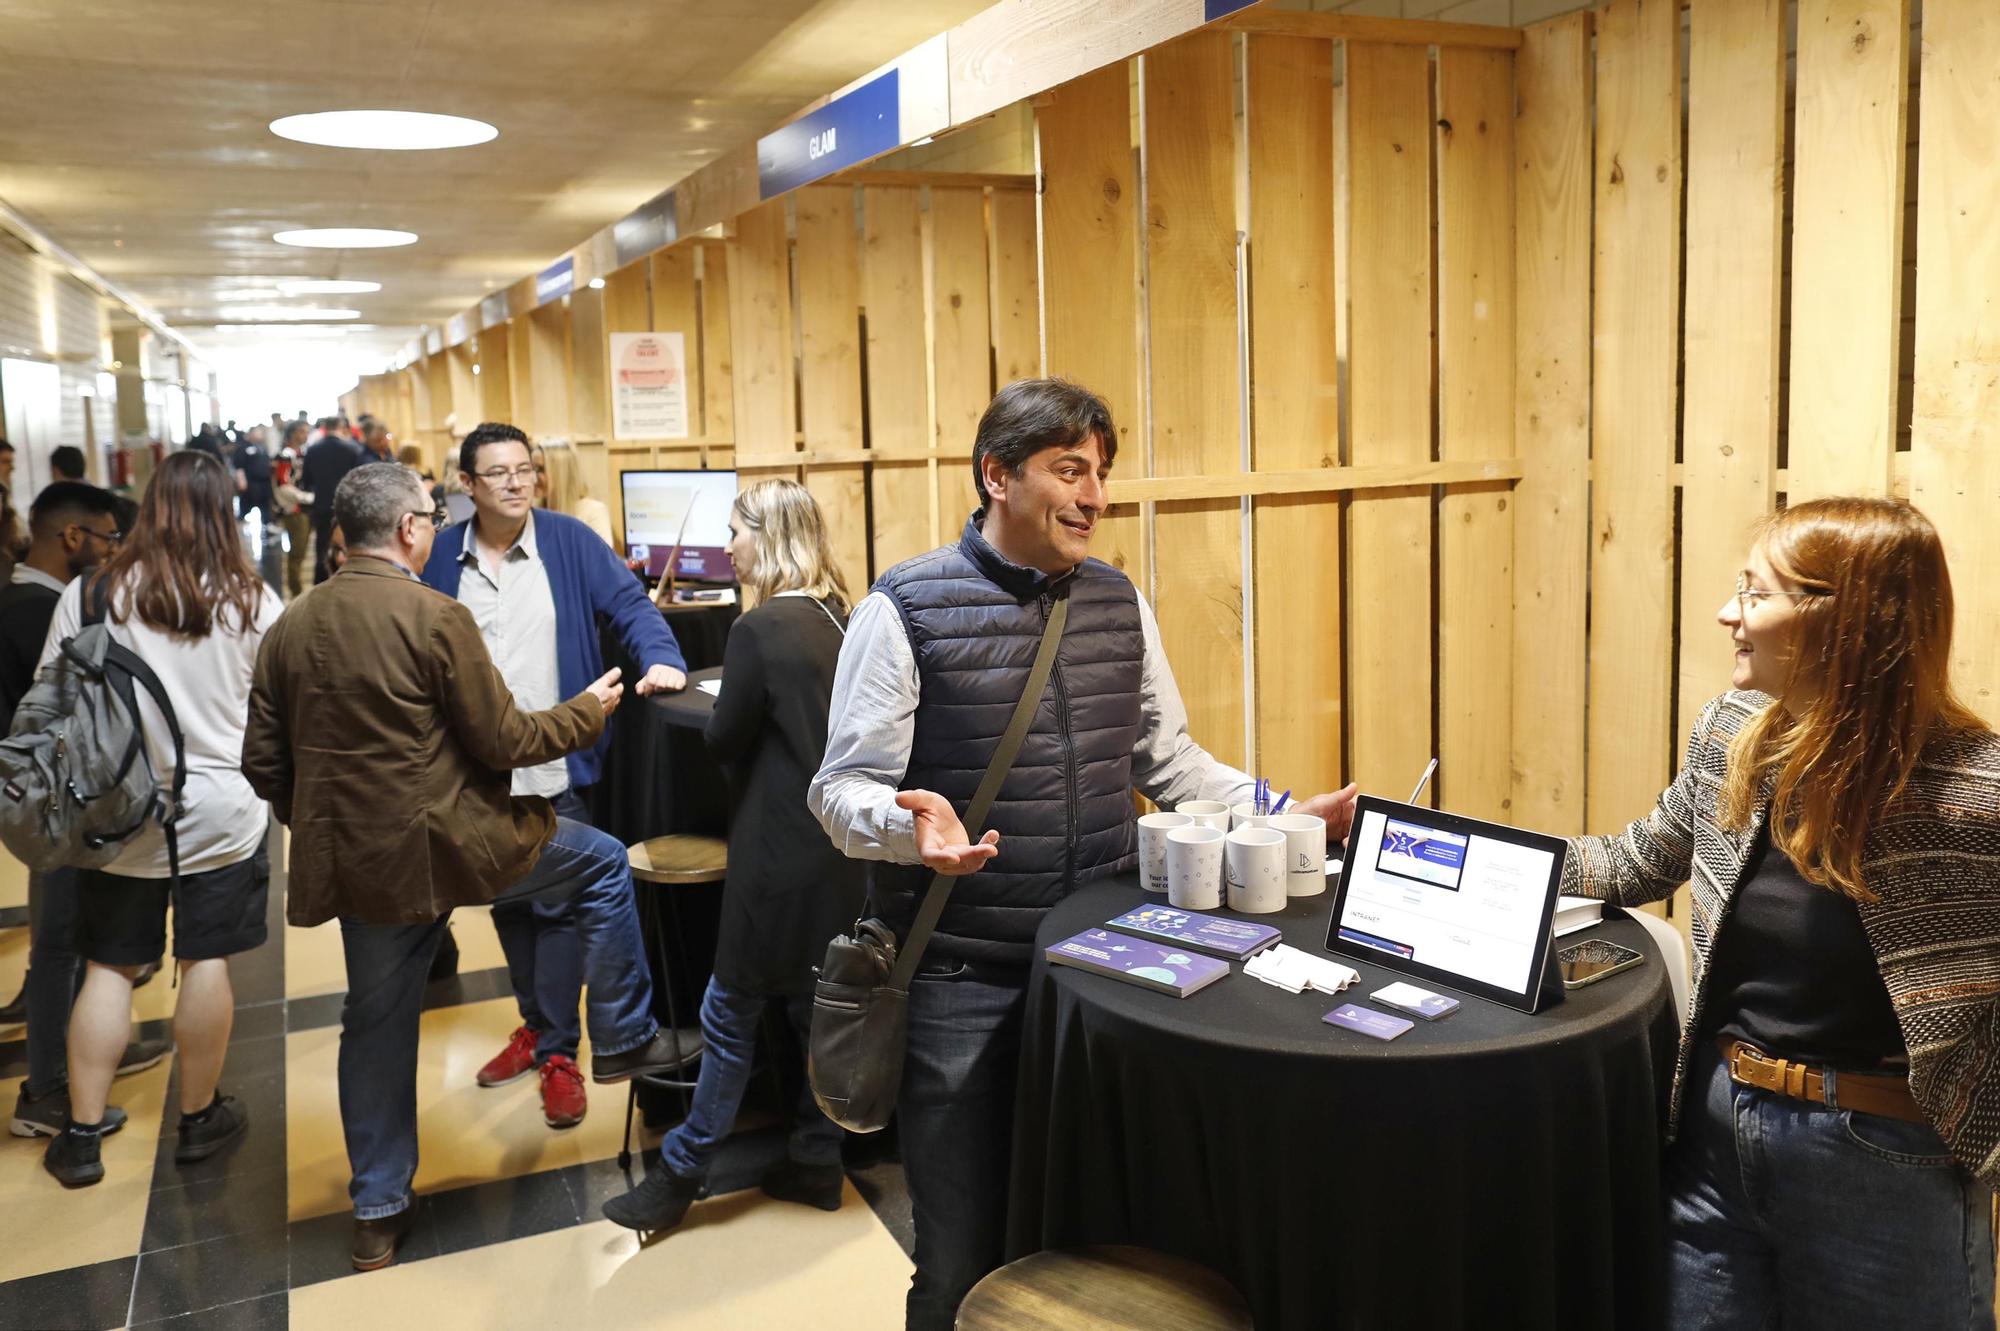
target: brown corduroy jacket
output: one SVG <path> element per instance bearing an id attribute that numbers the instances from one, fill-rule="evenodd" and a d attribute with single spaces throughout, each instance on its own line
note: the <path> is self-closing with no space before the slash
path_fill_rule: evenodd
<path id="1" fill-rule="evenodd" d="M 381 925 L 431 921 L 456 906 L 483 904 L 530 872 L 556 824 L 547 799 L 511 796 L 512 769 L 547 762 L 595 742 L 606 720 L 599 702 L 587 692 L 540 713 L 519 711 L 468 610 L 385 560 L 356 554 L 339 574 L 288 610 L 265 637 L 256 663 L 241 767 L 250 783 L 291 830 L 287 916 L 292 925 L 312 926 L 338 916 Z"/>

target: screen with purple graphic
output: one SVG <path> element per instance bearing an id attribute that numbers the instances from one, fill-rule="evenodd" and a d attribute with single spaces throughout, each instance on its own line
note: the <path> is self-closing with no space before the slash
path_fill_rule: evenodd
<path id="1" fill-rule="evenodd" d="M 1465 862 L 1467 837 L 1460 835 L 1389 818 L 1378 850 L 1377 869 L 1456 892 Z"/>

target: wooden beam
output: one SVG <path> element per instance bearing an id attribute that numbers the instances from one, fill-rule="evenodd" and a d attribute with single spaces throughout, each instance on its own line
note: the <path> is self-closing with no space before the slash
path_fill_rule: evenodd
<path id="1" fill-rule="evenodd" d="M 960 125 L 1113 64 L 1202 27 L 1206 21 L 1204 0 L 1002 0 L 946 33 L 950 78 L 951 124 Z"/>
<path id="2" fill-rule="evenodd" d="M 1037 183 L 1033 174 L 957 172 L 934 172 L 919 170 L 896 170 L 861 167 L 841 173 L 832 179 L 839 184 L 979 189 L 1032 191 Z"/>
<path id="3" fill-rule="evenodd" d="M 1380 45 L 1409 45 L 1502 50 L 1519 50 L 1524 39 L 1520 28 L 1480 24 L 1407 20 L 1363 16 L 1270 9 L 1259 5 L 1222 19 L 1218 26 L 1229 30 L 1361 42 Z"/>
<path id="4" fill-rule="evenodd" d="M 1513 458 L 1440 462 L 1412 462 L 1276 471 L 1147 478 L 1113 478 L 1108 485 L 1111 502 L 1117 504 L 1147 501 L 1161 502 L 1277 495 L 1329 494 L 1519 480 L 1523 472 L 1522 464 Z"/>

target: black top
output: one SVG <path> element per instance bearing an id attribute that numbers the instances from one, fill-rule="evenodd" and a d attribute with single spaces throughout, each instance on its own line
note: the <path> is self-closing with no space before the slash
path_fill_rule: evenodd
<path id="1" fill-rule="evenodd" d="M 32 684 L 60 595 L 51 589 L 35 583 L 12 583 L 0 589 L 0 736 L 10 729 L 14 712 Z"/>
<path id="2" fill-rule="evenodd" d="M 1865 1071 L 1906 1056 L 1905 1043 L 1855 903 L 1838 892 L 1809 883 L 1766 831 L 1760 831 L 1716 940 L 1704 1023 L 1714 1034 L 1744 1040 L 1773 1055 L 1795 1061 Z"/>
<path id="3" fill-rule="evenodd" d="M 246 516 L 252 509 L 261 511 L 268 520 L 274 512 L 275 502 L 271 460 L 263 447 L 246 442 L 236 450 L 232 462 L 233 469 L 244 476 L 245 488 L 239 493 L 239 512 Z"/>
<path id="4" fill-rule="evenodd" d="M 735 798 L 714 975 L 726 985 L 750 993 L 807 995 L 830 938 L 852 925 L 862 906 L 862 866 L 840 854 L 807 806 L 807 789 L 825 754 L 830 696 L 843 632 L 823 603 L 804 597 L 778 597 L 741 616 L 731 628 L 725 653 L 722 689 L 704 733 L 708 748 L 728 770 Z"/>
<path id="5" fill-rule="evenodd" d="M 357 445 L 333 435 L 327 435 L 306 449 L 297 486 L 313 494 L 312 515 L 314 522 L 322 526 L 331 526 L 334 494 L 340 480 L 353 468 L 372 457 Z"/>

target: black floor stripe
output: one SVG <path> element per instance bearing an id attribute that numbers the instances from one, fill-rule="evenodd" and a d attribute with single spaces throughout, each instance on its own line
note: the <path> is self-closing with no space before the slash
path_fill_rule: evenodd
<path id="1" fill-rule="evenodd" d="M 7 1331 L 46 1331 L 50 1328 L 117 1328 L 127 1324 L 137 1257 L 127 1257 L 0 1284 L 0 1329 Z"/>

